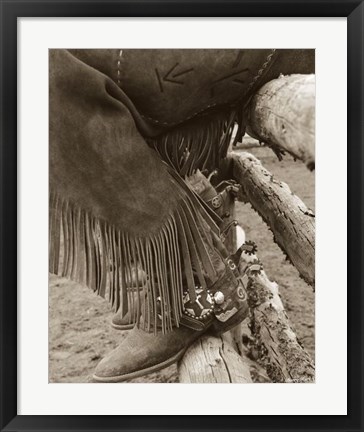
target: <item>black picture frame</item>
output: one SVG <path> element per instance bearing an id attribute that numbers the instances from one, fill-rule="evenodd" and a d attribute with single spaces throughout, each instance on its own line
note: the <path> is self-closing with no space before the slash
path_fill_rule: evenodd
<path id="1" fill-rule="evenodd" d="M 362 1 L 340 0 L 329 1 L 325 0 L 262 0 L 196 1 L 180 0 L 174 1 L 134 0 L 94 1 L 89 0 L 63 1 L 42 0 L 34 1 L 0 0 L 1 8 L 1 160 L 1 234 L 0 265 L 1 287 L 0 295 L 1 315 L 1 354 L 0 431 L 27 431 L 44 430 L 71 431 L 88 430 L 92 431 L 165 430 L 178 431 L 217 430 L 270 431 L 274 430 L 305 431 L 363 431 L 363 320 L 361 312 L 364 308 L 362 292 L 363 284 L 363 232 L 362 225 L 363 203 L 363 122 L 364 6 Z M 104 416 L 39 416 L 17 415 L 17 89 L 17 17 L 67 17 L 229 17 L 347 17 L 348 35 L 348 224 L 348 415 L 344 416 L 214 416 Z M 218 395 L 211 400 L 218 406 Z M 334 349 L 340 349 L 340 340 Z M 333 378 L 333 392 L 336 384 Z M 340 310 L 337 315 L 340 320 Z"/>

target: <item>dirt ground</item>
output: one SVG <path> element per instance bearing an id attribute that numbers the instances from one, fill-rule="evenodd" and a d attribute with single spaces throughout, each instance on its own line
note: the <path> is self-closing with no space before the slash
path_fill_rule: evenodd
<path id="1" fill-rule="evenodd" d="M 92 374 L 98 362 L 124 338 L 127 332 L 118 331 L 111 328 L 110 321 L 113 314 L 106 301 L 98 297 L 89 289 L 74 282 L 50 275 L 49 282 L 49 382 L 55 383 L 70 382 L 82 383 L 91 381 Z M 279 285 L 282 298 L 288 315 L 299 339 L 314 359 L 315 348 L 314 329 L 315 318 L 314 314 L 315 306 L 313 289 L 300 279 L 297 270 L 290 264 L 273 240 L 271 232 L 248 204 L 236 203 L 237 218 L 246 232 L 247 239 L 253 240 L 257 243 L 259 256 L 270 279 L 276 281 Z M 309 172 L 302 163 L 294 161 L 288 156 L 280 163 L 270 149 L 262 148 L 255 148 L 248 150 L 259 158 L 264 166 L 278 179 L 287 183 L 293 192 L 297 195 L 313 210 L 315 202 L 315 185 L 314 174 Z M 178 382 L 177 370 L 175 365 L 163 370 L 131 381 L 135 382 L 157 382 L 161 383 Z"/>

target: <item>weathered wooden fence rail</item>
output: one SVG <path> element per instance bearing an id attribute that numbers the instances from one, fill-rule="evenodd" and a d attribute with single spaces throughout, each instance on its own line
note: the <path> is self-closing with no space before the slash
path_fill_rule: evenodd
<path id="1" fill-rule="evenodd" d="M 297 196 L 292 193 L 288 185 L 278 180 L 266 169 L 262 165 L 259 160 L 252 155 L 245 153 L 230 153 L 233 160 L 233 176 L 241 186 L 242 190 L 241 199 L 245 202 L 250 203 L 256 212 L 261 216 L 273 233 L 276 242 L 299 272 L 302 278 L 309 284 L 314 286 L 315 280 L 315 215 Z"/>
<path id="2" fill-rule="evenodd" d="M 265 272 L 262 271 L 258 274 L 254 274 L 250 276 L 251 284 L 248 290 L 248 295 L 251 307 L 251 323 L 250 327 L 258 347 L 265 358 L 268 375 L 273 382 L 313 382 L 315 370 L 313 362 L 310 356 L 299 342 L 291 326 L 280 297 L 278 284 L 269 280 Z"/>
<path id="3" fill-rule="evenodd" d="M 310 170 L 314 169 L 315 161 L 315 75 L 292 75 L 290 76 L 283 76 L 264 85 L 254 96 L 250 104 L 248 113 L 249 123 L 247 130 L 250 136 L 288 152 L 305 163 Z"/>

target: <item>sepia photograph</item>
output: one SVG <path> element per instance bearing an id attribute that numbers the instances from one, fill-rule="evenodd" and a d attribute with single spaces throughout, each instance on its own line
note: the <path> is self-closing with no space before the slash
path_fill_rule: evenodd
<path id="1" fill-rule="evenodd" d="M 315 114 L 316 94 L 314 49 L 242 49 L 49 49 L 49 252 L 48 329 L 48 382 L 55 383 L 315 383 Z"/>

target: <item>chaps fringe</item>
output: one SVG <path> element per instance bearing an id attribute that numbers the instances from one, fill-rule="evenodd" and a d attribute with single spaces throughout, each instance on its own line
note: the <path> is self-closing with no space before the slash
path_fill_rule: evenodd
<path id="1" fill-rule="evenodd" d="M 129 312 L 130 322 L 139 324 L 140 311 L 143 313 L 143 328 L 149 332 L 151 328 L 156 332 L 159 326 L 164 333 L 170 331 L 173 325 L 179 325 L 183 303 L 183 294 L 186 289 L 193 300 L 196 296 L 196 286 L 206 287 L 206 280 L 214 280 L 216 276 L 208 251 L 213 248 L 211 234 L 216 227 L 200 205 L 200 211 L 196 211 L 191 194 L 181 188 L 181 201 L 178 208 L 165 220 L 157 234 L 141 237 L 134 237 L 120 230 L 60 197 L 57 193 L 50 193 L 49 252 L 49 269 L 51 273 L 71 279 L 87 286 L 99 295 L 107 299 L 115 312 L 121 307 L 124 313 Z M 138 269 L 146 273 L 146 282 L 138 280 Z M 175 178 L 176 183 L 182 183 L 181 179 Z M 144 288 L 139 292 L 138 287 L 144 284 Z"/>
<path id="2" fill-rule="evenodd" d="M 141 237 L 132 236 L 64 199 L 54 192 L 50 193 L 49 252 L 49 266 L 50 272 L 76 281 L 87 286 L 99 295 L 107 299 L 115 312 L 121 308 L 124 315 L 128 312 L 129 322 L 139 324 L 140 315 L 143 314 L 142 326 L 147 331 L 160 329 L 164 332 L 170 331 L 173 325 L 179 325 L 183 307 L 183 294 L 186 290 L 193 301 L 196 297 L 196 287 L 206 288 L 207 283 L 217 279 L 210 252 L 215 249 L 213 241 L 219 234 L 219 219 L 198 196 L 193 193 L 182 179 L 195 173 L 197 169 L 210 172 L 219 167 L 220 161 L 225 158 L 235 130 L 234 144 L 242 139 L 245 133 L 245 119 L 243 107 L 230 107 L 218 113 L 202 115 L 188 121 L 184 125 L 148 141 L 170 168 L 171 180 L 175 183 L 181 199 L 178 208 L 163 222 L 159 233 Z M 146 282 L 138 280 L 139 269 L 147 275 Z"/>
<path id="3" fill-rule="evenodd" d="M 198 170 L 210 172 L 219 167 L 221 160 L 225 158 L 232 139 L 235 126 L 237 125 L 237 129 L 233 144 L 234 145 L 241 140 L 245 133 L 246 127 L 245 115 L 243 115 L 244 107 L 228 107 L 224 111 L 213 114 L 201 115 L 186 122 L 185 124 L 168 131 L 157 137 L 148 140 L 149 145 L 155 149 L 166 163 L 173 168 L 183 177 L 190 176 Z"/>

